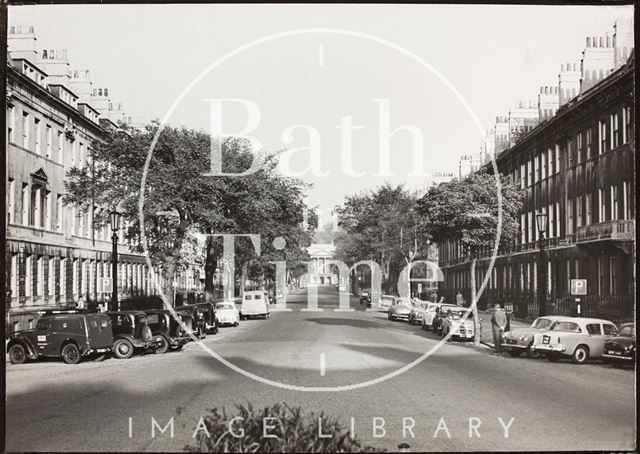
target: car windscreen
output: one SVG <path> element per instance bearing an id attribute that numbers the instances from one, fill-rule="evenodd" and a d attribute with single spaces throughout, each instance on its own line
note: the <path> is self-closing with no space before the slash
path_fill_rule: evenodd
<path id="1" fill-rule="evenodd" d="M 619 336 L 628 337 L 635 337 L 635 326 L 631 325 L 627 325 L 622 327 L 619 333 Z"/>
<path id="2" fill-rule="evenodd" d="M 226 303 L 227 304 L 223 303 L 224 304 L 217 304 L 216 307 L 217 310 L 230 310 L 234 309 L 234 305 Z"/>
<path id="3" fill-rule="evenodd" d="M 255 300 L 259 300 L 262 299 L 262 295 L 258 294 L 254 295 L 253 299 Z"/>
<path id="4" fill-rule="evenodd" d="M 159 323 L 159 314 L 148 314 L 147 317 L 147 322 L 150 324 L 155 324 Z"/>
<path id="5" fill-rule="evenodd" d="M 581 333 L 582 331 L 579 326 L 575 323 L 569 322 L 559 322 L 551 329 L 554 331 L 561 331 L 572 332 Z"/>
<path id="6" fill-rule="evenodd" d="M 553 322 L 551 319 L 545 318 L 539 318 L 533 322 L 532 328 L 541 329 L 549 329 Z"/>

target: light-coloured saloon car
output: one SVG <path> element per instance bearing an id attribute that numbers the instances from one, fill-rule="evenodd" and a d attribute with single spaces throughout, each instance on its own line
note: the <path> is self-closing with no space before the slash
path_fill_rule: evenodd
<path id="1" fill-rule="evenodd" d="M 421 323 L 423 330 L 427 330 L 431 329 L 433 322 L 434 318 L 436 315 L 436 309 L 440 307 L 443 303 L 430 302 L 427 306 L 425 310 L 424 316 Z"/>
<path id="2" fill-rule="evenodd" d="M 394 300 L 391 305 L 388 311 L 388 320 L 403 320 L 408 321 L 412 308 L 412 305 L 409 299 L 407 298 L 394 297 Z"/>
<path id="3" fill-rule="evenodd" d="M 240 318 L 239 312 L 236 306 L 233 302 L 220 302 L 216 304 L 216 316 L 219 325 L 227 325 L 238 326 Z"/>
<path id="4" fill-rule="evenodd" d="M 540 353 L 532 350 L 533 339 L 535 334 L 550 330 L 555 322 L 568 317 L 551 315 L 536 318 L 530 327 L 520 328 L 505 332 L 502 339 L 502 344 L 503 350 L 508 352 L 512 357 L 519 357 L 522 353 L 526 353 L 528 357 L 535 358 L 539 357 Z"/>
<path id="5" fill-rule="evenodd" d="M 566 317 L 557 321 L 549 331 L 535 334 L 532 347 L 534 351 L 545 354 L 550 361 L 556 361 L 563 356 L 569 356 L 577 364 L 581 364 L 590 359 L 596 359 L 602 357 L 605 342 L 611 337 L 617 335 L 618 330 L 615 324 L 609 321 L 600 319 L 573 317 Z"/>
<path id="6" fill-rule="evenodd" d="M 391 306 L 393 302 L 395 297 L 391 295 L 382 295 L 380 301 L 380 310 L 384 312 L 388 312 L 388 311 Z"/>

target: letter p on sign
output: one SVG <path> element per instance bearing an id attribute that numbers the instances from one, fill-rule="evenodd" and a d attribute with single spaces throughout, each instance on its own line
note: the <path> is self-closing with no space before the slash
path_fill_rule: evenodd
<path id="1" fill-rule="evenodd" d="M 587 280 L 585 279 L 571 279 L 571 294 L 574 295 L 586 295 L 587 293 Z"/>

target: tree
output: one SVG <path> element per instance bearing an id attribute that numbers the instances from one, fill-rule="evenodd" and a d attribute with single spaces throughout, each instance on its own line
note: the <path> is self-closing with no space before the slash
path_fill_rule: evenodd
<path id="1" fill-rule="evenodd" d="M 163 293 L 170 296 L 175 272 L 180 266 L 193 265 L 194 258 L 205 262 L 205 287 L 211 300 L 214 273 L 222 244 L 207 236 L 204 254 L 198 254 L 203 236 L 215 233 L 249 233 L 262 235 L 263 251 L 276 235 L 285 237 L 289 254 L 288 260 L 295 261 L 300 259 L 295 253 L 310 240 L 300 226 L 302 219 L 302 202 L 306 186 L 299 181 L 278 175 L 272 158 L 257 172 L 245 177 L 210 177 L 204 175 L 210 164 L 210 136 L 201 131 L 165 126 L 160 133 L 150 161 L 144 188 L 144 239 L 152 264 L 160 268 L 163 278 Z M 93 207 L 95 228 L 107 222 L 109 212 L 117 208 L 122 214 L 126 237 L 133 252 L 144 251 L 138 209 L 143 171 L 150 145 L 159 128 L 158 123 L 152 123 L 142 130 L 121 124 L 119 128 L 108 131 L 102 141 L 94 143 L 90 155 L 90 164 L 81 168 L 72 168 L 67 172 L 65 202 L 83 209 Z M 252 158 L 251 151 L 243 140 L 227 139 L 222 146 L 225 171 L 237 171 L 249 168 Z M 239 242 L 236 255 L 239 264 L 256 260 L 251 245 Z M 256 259 L 263 266 L 269 255 Z"/>
<path id="2" fill-rule="evenodd" d="M 479 252 L 493 249 L 498 234 L 500 232 L 499 247 L 503 247 L 511 243 L 519 232 L 518 214 L 522 207 L 525 191 L 516 184 L 507 180 L 503 175 L 499 176 L 501 188 L 501 229 L 498 233 L 498 225 L 499 202 L 495 176 L 482 171 L 472 174 L 461 180 L 452 180 L 432 188 L 418 201 L 417 209 L 423 221 L 422 228 L 429 233 L 438 244 L 448 240 L 458 242 L 463 249 L 473 257 L 471 270 L 472 282 L 472 304 L 477 344 L 479 342 L 478 319 L 476 306 L 475 269 L 476 258 Z"/>
<path id="3" fill-rule="evenodd" d="M 384 285 L 387 292 L 393 292 L 401 270 L 413 260 L 425 254 L 428 236 L 424 235 L 419 226 L 419 218 L 415 210 L 417 196 L 402 185 L 394 187 L 387 183 L 371 191 L 347 197 L 344 206 L 338 210 L 339 216 L 339 224 L 346 234 L 336 237 L 337 257 L 348 263 L 354 263 L 360 260 L 371 259 L 380 264 L 383 274 Z"/>

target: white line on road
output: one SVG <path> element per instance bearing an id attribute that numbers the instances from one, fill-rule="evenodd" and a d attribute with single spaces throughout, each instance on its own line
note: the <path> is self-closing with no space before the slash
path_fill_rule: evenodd
<path id="1" fill-rule="evenodd" d="M 325 353 L 321 353 L 320 356 L 320 374 L 321 376 L 325 376 L 326 371 L 325 368 Z"/>

